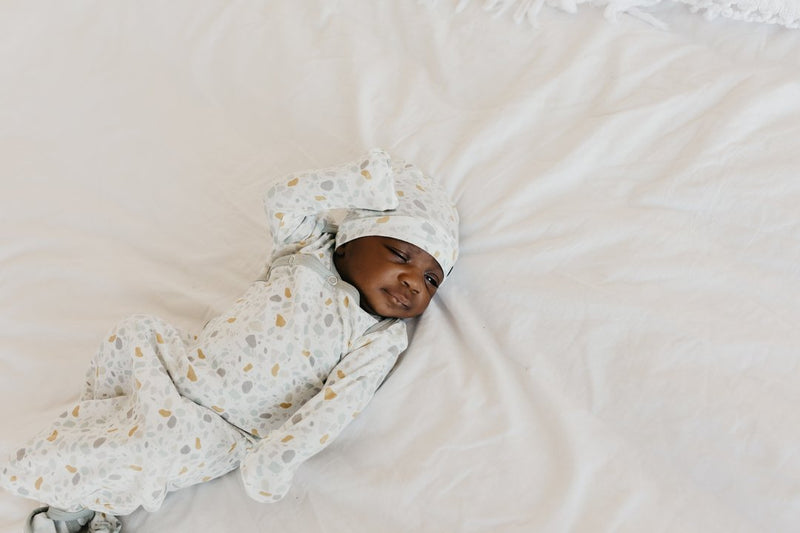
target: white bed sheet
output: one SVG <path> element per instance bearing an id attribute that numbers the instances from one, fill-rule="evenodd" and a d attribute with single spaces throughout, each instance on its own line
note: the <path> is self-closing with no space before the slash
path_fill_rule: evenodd
<path id="1" fill-rule="evenodd" d="M 800 523 L 800 326 L 800 88 L 798 31 L 720 20 L 710 24 L 677 5 L 652 10 L 671 27 L 665 32 L 626 16 L 613 25 L 590 7 L 571 15 L 545 9 L 535 30 L 484 14 L 476 3 L 457 15 L 446 1 L 430 9 L 408 2 L 303 2 L 2 2 L 0 12 L 0 449 L 6 454 L 74 400 L 93 350 L 114 322 L 136 311 L 155 314 L 193 331 L 236 297 L 261 269 L 268 250 L 260 196 L 269 180 L 294 170 L 337 164 L 378 145 L 441 178 L 457 201 L 462 217 L 462 258 L 437 300 L 413 330 L 413 344 L 370 406 L 331 447 L 304 465 L 288 498 L 275 505 L 248 501 L 234 475 L 172 494 L 158 513 L 137 512 L 125 519 L 127 531 L 437 532 L 766 532 L 795 531 Z M 35 503 L 1 493 L 0 533 L 16 532 Z"/>

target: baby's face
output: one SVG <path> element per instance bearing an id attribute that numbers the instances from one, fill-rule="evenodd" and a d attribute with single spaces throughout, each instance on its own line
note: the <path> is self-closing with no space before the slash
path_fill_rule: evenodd
<path id="1" fill-rule="evenodd" d="M 428 306 L 444 276 L 441 268 L 438 263 L 431 255 L 414 245 L 398 239 L 376 236 L 369 236 L 356 239 L 338 247 L 334 256 L 334 263 L 343 280 L 353 285 L 360 293 L 361 307 L 370 313 L 385 317 L 398 318 L 409 318 L 419 316 Z"/>

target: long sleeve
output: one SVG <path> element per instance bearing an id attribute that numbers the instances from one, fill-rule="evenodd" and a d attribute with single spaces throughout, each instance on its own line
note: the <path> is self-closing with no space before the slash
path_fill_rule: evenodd
<path id="1" fill-rule="evenodd" d="M 257 501 L 270 502 L 280 500 L 288 491 L 297 468 L 306 460 L 323 449 L 335 439 L 357 414 L 365 408 L 407 344 L 406 326 L 402 321 L 391 321 L 385 329 L 361 337 L 356 347 L 343 358 L 330 374 L 322 390 L 303 406 L 282 426 L 270 433 L 248 452 L 240 466 L 241 477 L 247 494 Z"/>
<path id="2" fill-rule="evenodd" d="M 291 246 L 315 238 L 325 230 L 326 222 L 324 216 L 327 211 L 346 208 L 357 208 L 383 211 L 396 208 L 398 200 L 395 194 L 389 154 L 379 149 L 373 149 L 362 159 L 341 166 L 292 174 L 273 183 L 265 195 L 264 204 L 273 240 L 273 257 L 296 251 Z"/>

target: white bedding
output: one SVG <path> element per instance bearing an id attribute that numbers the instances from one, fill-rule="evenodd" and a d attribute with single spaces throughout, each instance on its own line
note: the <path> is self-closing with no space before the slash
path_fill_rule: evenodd
<path id="1" fill-rule="evenodd" d="M 457 201 L 462 220 L 462 258 L 434 304 L 414 328 L 411 347 L 369 407 L 330 448 L 303 465 L 288 498 L 273 506 L 249 501 L 234 475 L 170 495 L 160 512 L 125 517 L 130 532 L 258 531 L 309 532 L 791 532 L 800 527 L 800 128 L 800 31 L 719 19 L 709 22 L 677 5 L 657 5 L 650 13 L 670 26 L 666 32 L 625 15 L 613 25 L 588 6 L 573 15 L 543 9 L 537 30 L 483 12 L 477 2 L 458 13 L 445 1 L 429 9 L 414 1 L 176 2 L 2 2 L 0 10 L 0 451 L 7 453 L 75 399 L 94 348 L 116 321 L 135 312 L 153 313 L 187 330 L 197 330 L 258 275 L 269 250 L 260 197 L 268 181 L 291 171 L 340 163 L 378 145 L 440 178 Z M 0 533 L 18 532 L 35 503 L 0 493 Z"/>

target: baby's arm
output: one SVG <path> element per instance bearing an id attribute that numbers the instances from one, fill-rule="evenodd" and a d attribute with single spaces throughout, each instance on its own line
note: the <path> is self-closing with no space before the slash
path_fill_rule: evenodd
<path id="1" fill-rule="evenodd" d="M 332 209 L 357 208 L 381 211 L 393 209 L 397 206 L 398 200 L 395 194 L 389 154 L 379 149 L 373 149 L 364 158 L 342 166 L 302 172 L 290 175 L 275 182 L 265 194 L 264 203 L 270 229 L 273 236 L 273 255 L 281 255 L 285 247 L 317 236 L 324 231 L 325 221 L 321 215 Z"/>
<path id="2" fill-rule="evenodd" d="M 304 405 L 280 428 L 271 432 L 246 455 L 240 466 L 241 478 L 248 495 L 257 501 L 270 502 L 280 500 L 289 489 L 296 470 L 306 460 L 323 449 L 332 442 L 358 413 L 365 408 L 407 344 L 406 324 L 395 320 L 386 329 L 363 337 L 356 348 L 343 358 L 330 374 L 322 390 Z"/>

